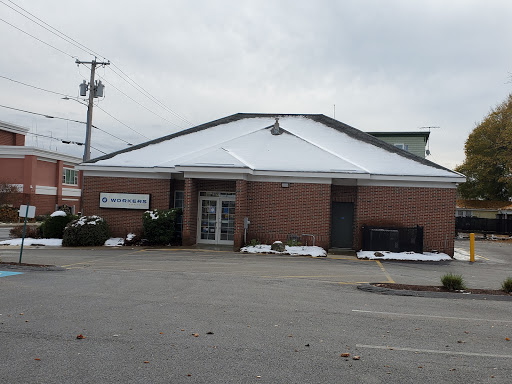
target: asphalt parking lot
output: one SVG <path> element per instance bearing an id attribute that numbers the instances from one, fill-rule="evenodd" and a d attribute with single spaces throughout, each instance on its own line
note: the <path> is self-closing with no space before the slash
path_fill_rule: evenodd
<path id="1" fill-rule="evenodd" d="M 512 356 L 512 314 L 510 301 L 385 296 L 358 290 L 357 285 L 364 282 L 394 282 L 438 285 L 440 276 L 447 272 L 463 273 L 470 287 L 498 288 L 504 278 L 512 274 L 511 265 L 506 256 L 512 247 L 495 245 L 477 245 L 478 262 L 419 263 L 361 261 L 349 256 L 318 258 L 266 255 L 251 255 L 203 250 L 119 248 L 71 249 L 53 248 L 25 249 L 23 262 L 62 265 L 66 271 L 30 271 L 0 278 L 0 383 L 94 383 L 99 382 L 148 383 L 340 383 L 425 383 L 510 382 Z M 18 261 L 19 247 L 0 248 L 0 258 L 4 261 Z M 465 248 L 466 242 L 457 242 L 458 247 Z"/>

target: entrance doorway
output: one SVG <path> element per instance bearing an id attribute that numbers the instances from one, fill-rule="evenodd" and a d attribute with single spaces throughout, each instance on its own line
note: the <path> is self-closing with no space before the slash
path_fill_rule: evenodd
<path id="1" fill-rule="evenodd" d="M 198 234 L 197 243 L 220 244 L 232 245 L 234 242 L 235 216 L 235 192 L 200 192 L 199 200 L 198 219 Z"/>
<path id="2" fill-rule="evenodd" d="M 331 240 L 331 247 L 336 248 L 353 248 L 353 225 L 354 205 L 353 203 L 333 202 L 332 205 Z"/>

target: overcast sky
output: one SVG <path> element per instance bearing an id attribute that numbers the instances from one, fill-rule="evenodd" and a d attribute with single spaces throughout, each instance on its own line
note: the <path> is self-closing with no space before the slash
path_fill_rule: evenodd
<path id="1" fill-rule="evenodd" d="M 138 143 L 240 112 L 271 113 L 318 113 L 333 117 L 335 104 L 336 119 L 364 131 L 418 131 L 425 126 L 440 126 L 431 133 L 429 159 L 452 169 L 464 160 L 464 142 L 475 125 L 511 92 L 510 73 L 512 69 L 512 2 L 508 0 L 442 0 L 266 1 L 252 1 L 90 0 L 86 2 L 74 0 L 0 0 L 0 26 L 2 57 L 0 64 L 0 105 L 85 122 L 87 107 L 72 100 L 62 100 L 62 96 L 19 84 L 12 80 L 73 97 L 78 97 L 78 84 L 90 77 L 89 68 L 75 65 L 75 58 L 90 62 L 96 53 L 99 60 L 110 60 L 112 65 L 97 69 L 97 74 L 106 86 L 104 99 L 97 99 L 92 123 L 101 129 L 92 132 L 92 146 L 104 152 L 125 148 L 127 142 Z M 53 119 L 0 107 L 0 120 L 31 128 L 30 132 L 78 142 L 85 141 L 85 124 Z M 84 147 L 29 135 L 26 144 L 82 156 Z M 40 20 L 88 48 L 81 49 L 35 24 L 21 14 Z M 130 78 L 146 91 L 151 98 L 130 85 Z M 92 149 L 93 158 L 102 154 Z"/>

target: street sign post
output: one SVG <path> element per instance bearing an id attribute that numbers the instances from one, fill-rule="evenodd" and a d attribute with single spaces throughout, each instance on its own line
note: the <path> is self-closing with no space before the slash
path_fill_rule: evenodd
<path id="1" fill-rule="evenodd" d="M 30 218 L 34 218 L 35 216 L 35 212 L 36 206 L 31 206 L 28 202 L 27 205 L 21 205 L 19 211 L 19 216 L 25 218 L 24 223 L 20 253 L 19 260 L 19 264 L 21 264 L 24 242 L 26 231 L 27 219 Z"/>

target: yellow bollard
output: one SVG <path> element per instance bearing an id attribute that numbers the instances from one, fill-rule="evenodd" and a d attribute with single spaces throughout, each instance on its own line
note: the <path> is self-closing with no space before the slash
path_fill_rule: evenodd
<path id="1" fill-rule="evenodd" d="M 474 262 L 475 260 L 475 235 L 474 233 L 470 233 L 470 262 Z"/>

